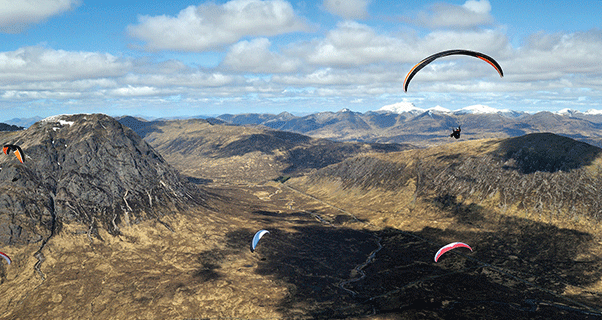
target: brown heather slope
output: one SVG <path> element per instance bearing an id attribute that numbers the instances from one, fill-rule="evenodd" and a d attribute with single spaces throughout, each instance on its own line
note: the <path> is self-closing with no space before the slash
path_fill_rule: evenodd
<path id="1" fill-rule="evenodd" d="M 418 200 L 447 204 L 451 202 L 485 204 L 502 212 L 519 212 L 526 217 L 535 217 L 551 221 L 558 219 L 571 221 L 586 220 L 598 223 L 602 218 L 602 195 L 598 190 L 602 189 L 602 149 L 564 137 L 546 133 L 540 133 L 505 139 L 494 139 L 453 143 L 433 148 L 385 154 L 362 155 L 325 168 L 303 178 L 301 183 L 306 186 L 337 185 L 336 190 L 361 194 L 378 193 L 394 195 L 383 199 L 395 199 L 395 207 L 390 210 L 397 212 L 411 209 Z M 402 194 L 407 201 L 399 201 Z M 366 207 L 372 205 L 368 200 Z"/>
<path id="2" fill-rule="evenodd" d="M 343 160 L 361 153 L 379 153 L 406 150 L 414 147 L 408 144 L 391 144 L 340 142 L 313 138 L 296 133 L 272 130 L 257 126 L 237 126 L 217 124 L 202 119 L 159 121 L 146 122 L 129 117 L 118 120 L 129 126 L 165 157 L 169 163 L 197 182 L 211 181 L 228 182 L 260 182 L 275 179 L 281 176 L 296 176 Z"/>

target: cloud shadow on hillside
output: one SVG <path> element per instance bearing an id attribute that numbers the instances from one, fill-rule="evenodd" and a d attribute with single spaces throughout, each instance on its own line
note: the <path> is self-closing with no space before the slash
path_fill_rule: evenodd
<path id="1" fill-rule="evenodd" d="M 568 300 L 551 292 L 562 293 L 570 286 L 584 287 L 598 281 L 602 275 L 602 262 L 600 258 L 583 256 L 595 242 L 592 235 L 519 218 L 503 218 L 495 230 L 479 231 L 461 231 L 428 227 L 418 232 L 409 232 L 390 228 L 379 231 L 360 230 L 322 225 L 298 224 L 289 232 L 276 228 L 272 230 L 269 238 L 264 239 L 255 253 L 261 257 L 255 271 L 259 274 L 273 277 L 288 284 L 289 294 L 280 304 L 280 312 L 286 318 L 305 317 L 323 319 L 354 317 L 376 314 L 425 319 L 461 318 L 522 319 L 546 319 L 556 317 L 568 317 L 572 319 L 596 319 L 595 310 L 602 310 L 601 293 L 566 296 Z M 452 251 L 435 263 L 432 258 L 439 247 L 451 241 L 465 241 L 473 246 L 474 252 Z M 376 253 L 374 261 L 365 267 L 366 277 L 341 288 L 341 282 L 361 276 L 353 269 L 365 262 L 370 253 L 377 249 L 379 240 L 383 248 Z M 488 215 L 482 207 L 470 207 L 475 216 L 466 218 L 487 223 Z M 466 213 L 466 208 L 454 209 L 457 204 L 452 201 L 441 210 L 458 217 Z M 263 214 L 270 223 L 277 223 L 278 214 Z"/>
<path id="2" fill-rule="evenodd" d="M 518 137 L 504 140 L 500 142 L 497 152 L 498 156 L 504 163 L 504 168 L 508 170 L 515 170 L 525 174 L 533 173 L 538 171 L 547 172 L 567 171 L 589 165 L 595 159 L 600 155 L 601 149 L 597 147 L 565 137 L 550 133 L 534 133 Z"/>

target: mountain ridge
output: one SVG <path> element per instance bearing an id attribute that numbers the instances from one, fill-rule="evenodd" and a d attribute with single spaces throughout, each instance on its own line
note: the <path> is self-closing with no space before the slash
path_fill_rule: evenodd
<path id="1" fill-rule="evenodd" d="M 274 129 L 295 132 L 315 137 L 343 141 L 352 141 L 390 143 L 410 143 L 424 147 L 451 142 L 449 135 L 452 129 L 458 126 L 463 128 L 461 139 L 473 139 L 514 137 L 534 132 L 550 132 L 567 136 L 602 147 L 602 116 L 595 113 L 566 112 L 554 113 L 545 111 L 532 114 L 509 111 L 505 112 L 485 113 L 481 112 L 463 113 L 434 112 L 430 110 L 417 112 L 407 111 L 399 113 L 388 111 L 370 111 L 362 113 L 347 110 L 336 112 L 323 112 L 302 116 L 289 116 L 282 118 L 277 115 L 265 114 L 246 114 L 217 116 L 217 119 L 236 125 L 259 125 Z"/>
<path id="2" fill-rule="evenodd" d="M 400 204 L 415 203 L 417 199 L 432 203 L 453 201 L 459 205 L 463 203 L 490 203 L 500 214 L 507 210 L 543 215 L 551 220 L 586 219 L 596 224 L 602 221 L 602 196 L 597 191 L 602 185 L 602 149 L 573 139 L 549 133 L 535 133 L 512 138 L 476 140 L 422 149 L 417 149 L 378 155 L 361 155 L 321 169 L 305 177 L 291 180 L 293 184 L 297 183 L 308 191 L 322 184 L 329 185 L 322 190 L 333 190 L 329 197 L 337 197 L 380 189 L 383 197 L 393 195 Z M 397 205 L 397 211 L 408 209 Z M 366 206 L 371 207 L 375 205 L 367 201 Z M 333 183 L 339 187 L 333 188 Z"/>
<path id="3" fill-rule="evenodd" d="M 182 199 L 195 202 L 196 189 L 187 186 L 176 171 L 167 164 L 161 155 L 156 152 L 134 132 L 107 115 L 88 114 L 84 115 L 62 115 L 46 118 L 35 123 L 27 129 L 0 135 L 0 143 L 11 143 L 20 145 L 25 155 L 25 163 L 19 163 L 14 157 L 3 157 L 0 161 L 0 186 L 3 200 L 0 209 L 4 221 L 0 230 L 0 242 L 6 244 L 24 244 L 38 241 L 42 238 L 47 238 L 60 228 L 62 223 L 75 222 L 86 225 L 94 236 L 98 234 L 97 229 L 102 228 L 113 234 L 119 234 L 119 225 L 134 223 L 139 220 L 156 219 L 180 207 L 186 207 Z"/>

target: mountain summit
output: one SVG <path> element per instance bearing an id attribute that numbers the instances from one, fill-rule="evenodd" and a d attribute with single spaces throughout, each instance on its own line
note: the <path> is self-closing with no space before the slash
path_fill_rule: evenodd
<path id="1" fill-rule="evenodd" d="M 86 225 L 91 233 L 97 235 L 97 228 L 103 228 L 113 235 L 119 233 L 119 224 L 126 225 L 147 219 L 158 218 L 165 214 L 184 207 L 195 199 L 195 189 L 182 180 L 177 172 L 156 152 L 134 132 L 109 116 L 94 114 L 90 115 L 61 115 L 44 119 L 34 124 L 26 130 L 0 135 L 0 143 L 20 145 L 25 155 L 24 163 L 20 163 L 15 157 L 4 156 L 0 160 L 0 244 L 26 244 L 46 239 L 60 229 L 63 222 L 76 222 Z"/>

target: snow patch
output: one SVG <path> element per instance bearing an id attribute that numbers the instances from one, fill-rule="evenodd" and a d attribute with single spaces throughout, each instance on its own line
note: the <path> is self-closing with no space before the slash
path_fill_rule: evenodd
<path id="1" fill-rule="evenodd" d="M 446 108 L 442 107 L 438 105 L 434 107 L 426 109 L 416 107 L 413 103 L 405 101 L 393 104 L 384 106 L 377 111 L 386 111 L 400 114 L 406 112 L 416 114 L 421 114 L 425 112 L 428 112 L 436 114 L 445 113 L 451 113 L 452 111 Z"/>
<path id="2" fill-rule="evenodd" d="M 508 109 L 498 109 L 490 107 L 486 105 L 482 105 L 478 104 L 480 105 L 474 105 L 465 107 L 460 109 L 453 112 L 455 114 L 495 114 L 500 112 L 505 113 L 509 113 L 512 111 Z"/>
<path id="3" fill-rule="evenodd" d="M 434 113 L 451 113 L 451 110 L 447 109 L 438 105 L 432 108 L 426 109 Z"/>
<path id="4" fill-rule="evenodd" d="M 68 116 L 72 116 L 72 114 L 58 114 L 60 115 L 56 115 L 50 116 L 39 121 L 44 123 L 49 122 L 60 122 L 58 121 L 63 119 L 61 118 Z"/>
<path id="5" fill-rule="evenodd" d="M 562 109 L 554 113 L 561 115 L 569 115 L 574 113 L 578 111 L 567 108 L 564 108 L 566 109 Z"/>
<path id="6" fill-rule="evenodd" d="M 590 109 L 586 111 L 585 114 L 592 115 L 602 115 L 602 110 L 592 109 Z"/>
<path id="7" fill-rule="evenodd" d="M 407 112 L 414 113 L 421 112 L 419 113 L 425 112 L 425 110 L 417 107 L 412 103 L 407 101 L 402 101 L 404 102 L 399 102 L 394 104 L 388 105 L 382 107 L 377 111 L 387 111 L 395 113 L 402 113 Z"/>
<path id="8" fill-rule="evenodd" d="M 66 125 L 70 126 L 74 124 L 74 121 L 69 121 L 61 119 L 64 117 L 71 116 L 73 115 L 71 114 L 59 114 L 61 115 L 56 115 L 45 118 L 41 120 L 40 121 L 40 122 L 45 123 L 57 123 L 61 125 L 62 126 L 66 126 Z M 57 127 L 54 127 L 53 130 L 55 131 L 59 129 L 61 129 Z"/>

